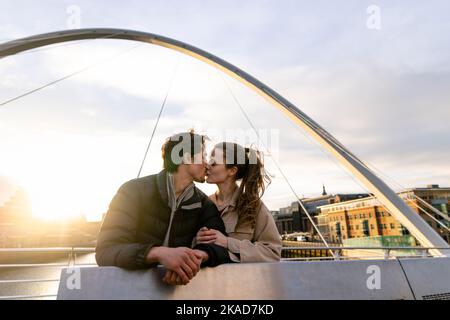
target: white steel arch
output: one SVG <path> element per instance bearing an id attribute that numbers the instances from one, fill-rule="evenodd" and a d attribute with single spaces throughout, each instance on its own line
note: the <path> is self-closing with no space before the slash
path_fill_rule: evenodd
<path id="1" fill-rule="evenodd" d="M 24 51 L 52 44 L 71 41 L 89 39 L 119 39 L 145 42 L 165 47 L 189 55 L 210 65 L 226 73 L 252 89 L 265 98 L 302 128 L 319 143 L 323 146 L 343 165 L 372 193 L 381 201 L 395 218 L 425 247 L 435 247 L 440 249 L 429 250 L 433 256 L 443 256 L 450 255 L 450 247 L 437 232 L 433 229 L 416 213 L 387 185 L 360 160 L 349 151 L 330 134 L 313 120 L 286 99 L 266 85 L 237 67 L 216 56 L 196 47 L 183 42 L 155 34 L 131 30 L 103 28 L 91 28 L 89 29 L 74 29 L 37 35 L 8 42 L 0 45 L 0 59 Z"/>

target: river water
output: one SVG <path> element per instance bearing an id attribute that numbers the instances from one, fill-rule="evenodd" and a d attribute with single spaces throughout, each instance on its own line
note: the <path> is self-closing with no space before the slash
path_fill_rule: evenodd
<path id="1" fill-rule="evenodd" d="M 43 295 L 47 296 L 33 299 L 56 299 L 56 297 L 59 285 L 59 281 L 40 282 L 30 283 L 1 283 L 2 280 L 20 280 L 43 279 L 59 279 L 60 277 L 62 266 L 28 267 L 21 267 L 14 266 L 10 267 L 0 267 L 0 298 L 29 295 Z M 6 256 L 0 256 L 0 265 L 13 264 L 50 263 L 56 263 L 68 265 L 68 260 L 67 255 L 43 254 L 25 254 L 22 253 L 18 254 Z M 77 255 L 76 264 L 95 264 L 95 257 L 93 252 L 89 254 Z"/>

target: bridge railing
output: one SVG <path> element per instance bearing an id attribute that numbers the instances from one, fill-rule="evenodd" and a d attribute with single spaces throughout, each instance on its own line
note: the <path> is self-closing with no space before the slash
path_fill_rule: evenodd
<path id="1" fill-rule="evenodd" d="M 61 268 L 74 267 L 82 267 L 97 266 L 97 263 L 82 263 L 76 258 L 82 255 L 91 254 L 95 252 L 95 248 L 91 247 L 60 247 L 56 248 L 0 248 L 0 300 L 25 299 L 49 299 L 56 298 L 56 293 L 50 284 L 54 283 L 59 284 Z M 53 257 L 58 255 L 57 262 L 45 262 L 33 263 L 31 260 L 30 263 L 3 263 L 1 257 L 14 255 L 18 258 L 24 255 L 29 255 L 28 259 L 35 260 L 32 256 L 37 254 L 45 260 L 46 256 Z M 23 285 L 33 286 L 36 288 L 28 288 L 32 291 L 36 292 L 32 294 L 5 294 L 4 291 L 17 291 L 17 288 Z M 46 274 L 50 274 L 50 277 L 31 277 L 23 278 L 23 275 L 19 276 L 14 276 L 14 274 L 22 274 L 26 273 L 39 274 L 43 269 L 47 270 Z M 5 275 L 9 279 L 4 279 Z M 23 258 L 18 260 L 24 260 Z"/>
<path id="2" fill-rule="evenodd" d="M 95 248 L 91 247 L 66 247 L 62 248 L 0 248 L 0 300 L 23 299 L 49 299 L 56 298 L 55 285 L 53 289 L 47 284 L 54 283 L 59 284 L 59 278 L 62 268 L 72 267 L 92 267 L 98 265 L 93 262 L 83 262 L 78 259 L 82 256 L 95 253 Z M 428 250 L 435 249 L 446 249 L 444 248 L 418 247 L 343 247 L 339 246 L 327 247 L 314 247 L 283 247 L 282 251 L 283 257 L 290 254 L 295 257 L 287 257 L 280 259 L 283 261 L 307 261 L 330 260 L 393 259 L 399 257 L 392 252 L 401 252 L 406 250 L 407 254 L 398 255 L 404 258 L 426 258 L 431 257 Z M 18 255 L 23 254 L 44 256 L 53 254 L 64 255 L 65 259 L 60 259 L 56 262 L 48 262 L 34 263 L 30 262 L 10 263 L 2 263 L 1 255 L 13 255 Z M 36 288 L 31 288 L 28 293 L 22 294 L 5 294 L 5 287 L 11 291 L 17 291 L 16 287 L 23 285 L 32 285 Z M 50 277 L 24 277 L 24 273 L 38 274 L 35 270 L 44 269 L 53 269 Z M 370 252 L 373 254 L 367 255 L 348 255 L 348 252 Z M 14 273 L 19 273 L 21 276 L 14 276 Z M 35 287 L 41 285 L 41 289 Z M 20 272 L 23 270 L 29 272 Z M 6 275 L 7 279 L 3 279 Z"/>

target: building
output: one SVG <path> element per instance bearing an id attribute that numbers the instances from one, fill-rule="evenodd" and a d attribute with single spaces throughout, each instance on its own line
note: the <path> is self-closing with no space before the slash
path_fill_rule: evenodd
<path id="1" fill-rule="evenodd" d="M 290 206 L 285 208 L 280 208 L 280 211 L 276 211 L 276 212 L 273 216 L 279 233 L 281 234 L 285 234 L 294 232 L 293 223 L 293 217 L 292 213 L 285 211 L 289 211 Z"/>
<path id="2" fill-rule="evenodd" d="M 344 194 L 328 195 L 323 185 L 323 191 L 321 196 L 317 197 L 300 199 L 306 211 L 304 210 L 298 201 L 292 202 L 290 206 L 282 208 L 280 208 L 278 213 L 274 215 L 275 220 L 279 233 L 282 234 L 297 232 L 304 232 L 312 234 L 316 233 L 311 222 L 306 213 L 307 212 L 315 222 L 319 213 L 319 207 L 324 205 L 355 199 L 363 198 L 369 196 L 368 194 Z"/>
<path id="3" fill-rule="evenodd" d="M 352 238 L 388 235 L 396 236 L 401 235 L 406 232 L 401 226 L 374 197 L 365 197 L 367 198 L 353 200 L 321 206 L 317 221 L 321 227 L 321 231 L 326 240 L 337 243 L 341 243 L 344 240 Z"/>
<path id="4" fill-rule="evenodd" d="M 409 234 L 407 230 L 395 219 L 379 201 L 372 196 L 365 198 L 333 203 L 319 207 L 320 213 L 317 217 L 319 227 L 326 240 L 341 243 L 347 239 L 366 237 L 387 236 L 400 236 Z M 399 193 L 399 196 L 404 199 L 413 210 L 419 214 L 448 242 L 450 241 L 450 233 L 431 218 L 426 215 L 422 210 L 426 211 L 440 221 L 450 226 L 447 221 L 424 206 L 415 196 L 419 197 L 435 208 L 439 210 L 448 216 L 450 205 L 450 188 L 441 188 L 437 185 L 431 185 L 426 188 L 415 188 Z"/>
<path id="5" fill-rule="evenodd" d="M 3 223 L 10 223 L 19 222 L 23 221 L 30 220 L 32 216 L 31 204 L 26 192 L 23 188 L 18 188 L 9 200 L 4 203 L 0 208 L 0 225 Z"/>
<path id="6" fill-rule="evenodd" d="M 28 197 L 26 193 L 23 189 L 19 188 L 15 190 L 15 192 L 0 208 L 0 247 L 4 247 L 17 246 L 17 243 L 22 242 L 28 236 L 23 227 L 28 224 L 29 224 L 32 219 L 31 205 Z"/>

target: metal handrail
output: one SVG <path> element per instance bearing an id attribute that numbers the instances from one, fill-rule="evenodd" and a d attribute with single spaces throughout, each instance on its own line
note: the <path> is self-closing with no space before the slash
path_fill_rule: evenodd
<path id="1" fill-rule="evenodd" d="M 55 297 L 58 295 L 54 294 L 50 294 L 46 295 L 45 294 L 43 295 L 25 295 L 7 296 L 0 296 L 0 300 L 8 300 L 23 299 L 27 299 L 46 298 Z"/>
<path id="2" fill-rule="evenodd" d="M 282 262 L 293 261 L 302 261 L 323 260 L 336 260 L 334 257 L 330 256 L 325 256 L 321 257 L 308 257 L 288 258 L 284 258 L 281 260 Z M 359 256 L 356 258 L 361 259 L 373 259 L 378 257 L 376 256 Z M 350 260 L 355 259 L 355 257 L 351 257 L 341 256 L 339 260 Z M 419 256 L 415 255 L 410 255 L 408 256 L 402 256 L 402 259 L 407 258 L 416 258 Z M 390 257 L 390 259 L 394 259 L 396 257 Z M 431 257 L 433 256 L 428 256 Z"/>
<path id="3" fill-rule="evenodd" d="M 64 263 L 43 263 L 41 264 L 0 264 L 0 268 L 25 268 L 44 267 L 65 267 L 70 266 L 70 264 Z M 97 266 L 97 264 L 72 264 L 78 267 L 95 266 Z M 0 282 L 1 284 L 1 279 Z"/>
<path id="4" fill-rule="evenodd" d="M 31 253 L 35 252 L 44 253 L 71 253 L 69 252 L 78 253 L 95 253 L 95 247 L 53 247 L 51 248 L 0 248 L 0 253 Z M 404 247 L 400 246 L 396 247 L 390 246 L 381 246 L 377 247 L 367 246 L 355 247 L 333 246 L 296 246 L 292 247 L 282 247 L 282 250 L 306 249 L 310 250 L 315 249 L 330 249 L 335 250 L 339 249 L 354 250 L 362 249 L 381 250 L 387 249 L 396 250 L 403 250 L 401 249 L 410 250 L 430 250 L 435 249 L 446 250 L 450 250 L 449 248 L 441 247 Z"/>
<path id="5" fill-rule="evenodd" d="M 386 260 L 397 257 L 396 255 L 392 255 L 392 251 L 409 251 L 414 250 L 421 251 L 421 254 L 411 255 L 401 255 L 402 258 L 427 258 L 431 257 L 428 250 L 437 249 L 446 249 L 448 248 L 420 247 L 389 247 L 385 246 L 373 247 L 369 246 L 353 247 L 334 246 L 328 247 L 320 247 L 298 246 L 292 247 L 282 247 L 282 251 L 313 251 L 317 252 L 318 251 L 329 250 L 335 254 L 329 258 L 329 256 L 311 257 L 298 257 L 282 258 L 281 261 L 299 261 L 306 260 L 304 261 L 319 260 L 334 260 L 357 259 L 377 258 L 377 256 L 344 256 L 340 253 L 344 250 L 372 250 L 374 255 L 378 254 L 377 250 L 381 250 L 380 256 Z"/>
<path id="6" fill-rule="evenodd" d="M 0 253 L 32 253 L 36 252 L 41 253 L 71 253 L 69 252 L 78 253 L 94 253 L 96 248 L 92 247 L 48 247 L 46 248 L 0 248 Z"/>
<path id="7" fill-rule="evenodd" d="M 30 283 L 47 282 L 54 282 L 59 281 L 59 277 L 58 279 L 35 279 L 17 280 L 0 280 L 0 283 L 20 283 Z"/>
<path id="8" fill-rule="evenodd" d="M 98 266 L 95 264 L 83 263 L 79 265 L 76 261 L 76 255 L 86 253 L 95 253 L 95 247 L 51 247 L 49 248 L 0 248 L 0 253 L 66 253 L 68 261 L 67 263 L 26 263 L 0 264 L 0 268 L 32 268 L 55 267 L 75 267 Z M 52 278 L 51 279 L 45 278 L 47 279 L 18 279 L 0 280 L 0 284 L 27 284 L 34 283 L 57 282 L 61 280 Z M 45 298 L 52 298 L 56 297 L 56 294 L 40 294 L 38 295 L 18 295 L 0 296 L 0 300 L 30 299 Z"/>
<path id="9" fill-rule="evenodd" d="M 424 250 L 441 249 L 450 250 L 449 248 L 441 247 L 388 247 L 390 246 L 373 247 L 368 246 L 356 247 L 333 246 L 325 247 L 326 246 L 319 247 L 299 246 L 295 246 L 293 247 L 282 247 L 282 250 L 287 250 L 304 249 L 309 250 L 318 249 L 323 250 L 327 249 L 336 250 L 359 250 L 357 249 L 366 250 L 388 250 L 386 249 L 393 250 Z"/>

